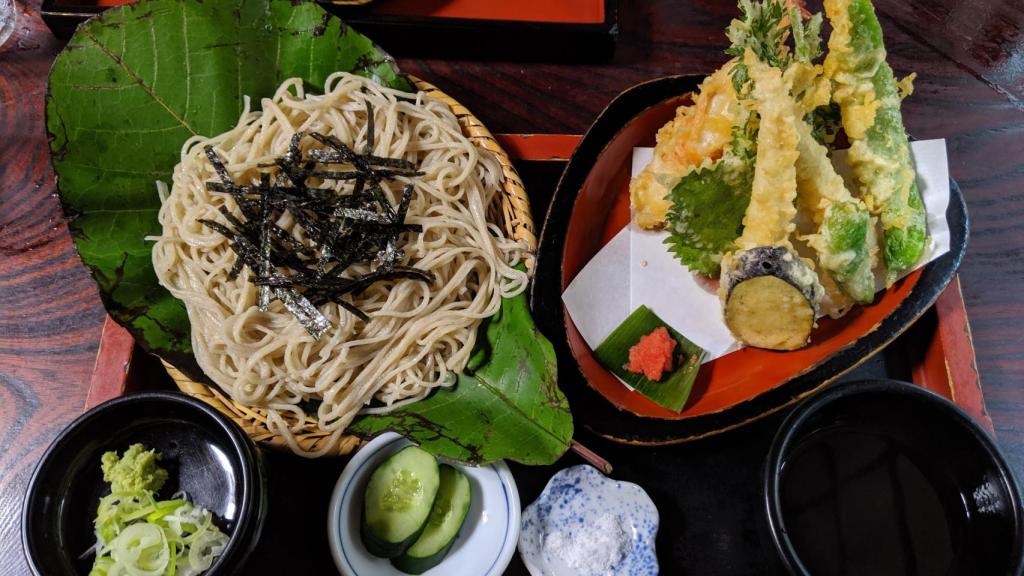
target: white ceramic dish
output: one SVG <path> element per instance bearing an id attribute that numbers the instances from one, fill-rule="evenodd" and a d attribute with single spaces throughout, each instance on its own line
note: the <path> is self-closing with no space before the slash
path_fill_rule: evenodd
<path id="1" fill-rule="evenodd" d="M 635 484 L 611 480 L 589 465 L 578 465 L 560 471 L 553 476 L 537 500 L 523 511 L 522 528 L 519 539 L 519 549 L 522 560 L 533 576 L 650 576 L 658 574 L 658 564 L 655 549 L 655 538 L 659 523 L 659 516 L 656 507 L 644 490 Z M 596 535 L 587 528 L 607 523 L 609 515 L 615 519 L 629 541 L 620 560 L 607 570 L 583 574 L 570 566 L 557 555 L 545 549 L 545 542 L 551 534 L 559 530 L 570 539 L 592 538 Z M 599 555 L 603 550 L 595 550 Z"/>
<path id="2" fill-rule="evenodd" d="M 469 477 L 472 493 L 472 502 L 457 540 L 445 558 L 439 565 L 424 573 L 425 576 L 498 576 L 503 573 L 515 552 L 520 528 L 520 505 L 517 488 L 511 472 L 502 461 L 485 467 L 458 466 Z M 337 567 L 344 576 L 400 576 L 404 573 L 394 568 L 388 560 L 371 555 L 362 543 L 359 528 L 363 494 L 369 477 L 378 464 L 412 442 L 395 433 L 386 433 L 379 436 L 358 451 L 343 471 L 335 487 L 329 508 L 328 529 L 331 552 Z"/>

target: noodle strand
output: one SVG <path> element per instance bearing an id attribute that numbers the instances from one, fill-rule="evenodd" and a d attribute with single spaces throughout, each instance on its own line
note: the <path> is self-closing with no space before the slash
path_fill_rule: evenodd
<path id="1" fill-rule="evenodd" d="M 248 98 L 237 126 L 214 138 L 194 137 L 185 142 L 170 191 L 160 188 L 162 233 L 153 249 L 153 264 L 162 285 L 185 303 L 192 326 L 192 345 L 200 368 L 236 402 L 267 409 L 269 429 L 283 437 L 294 452 L 313 457 L 328 452 L 360 410 L 378 414 L 425 397 L 435 388 L 451 385 L 470 357 L 480 322 L 498 311 L 502 300 L 526 289 L 527 274 L 513 267 L 525 256 L 523 246 L 505 237 L 498 227 L 486 220 L 492 197 L 496 198 L 503 178 L 497 159 L 465 138 L 452 111 L 440 101 L 379 86 L 371 81 L 345 72 L 328 76 L 323 95 L 304 94 L 302 79 L 285 80 L 272 99 L 262 100 L 262 111 L 250 111 Z M 208 191 L 205 184 L 218 178 L 203 149 L 212 146 L 236 182 L 258 184 L 261 171 L 285 154 L 294 133 L 312 130 L 338 139 L 356 152 L 367 148 L 368 110 L 372 110 L 375 135 L 372 154 L 411 161 L 423 175 L 415 177 L 396 176 L 394 183 L 381 182 L 381 189 L 395 207 L 406 184 L 414 186 L 406 222 L 422 226 L 421 233 L 408 233 L 400 264 L 428 271 L 436 277 L 433 284 L 411 279 L 379 280 L 351 301 L 370 317 L 366 323 L 333 301 L 318 307 L 333 327 L 317 341 L 277 300 L 264 312 L 257 307 L 257 290 L 246 267 L 234 280 L 229 275 L 236 258 L 228 239 L 200 223 L 200 219 L 223 221 L 219 208 L 241 214 L 232 196 Z M 311 402 L 317 402 L 317 424 L 330 440 L 314 453 L 304 453 L 294 437 Z M 275 223 L 300 242 L 310 245 L 305 232 L 287 212 Z M 350 277 L 371 272 L 370 265 L 354 263 L 344 274 Z M 338 194 L 352 193 L 353 181 L 329 181 Z"/>

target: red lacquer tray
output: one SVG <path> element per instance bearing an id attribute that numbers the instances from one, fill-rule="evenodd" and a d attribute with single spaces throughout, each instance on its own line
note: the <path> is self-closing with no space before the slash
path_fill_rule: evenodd
<path id="1" fill-rule="evenodd" d="M 545 58 L 602 60 L 612 53 L 617 32 L 617 0 L 375 0 L 364 5 L 354 5 L 353 0 L 318 0 L 319 4 L 396 55 L 407 54 L 423 57 L 428 54 L 453 54 L 463 58 L 476 58 L 486 54 L 515 55 L 519 57 L 541 56 Z M 40 15 L 58 37 L 69 37 L 81 21 L 108 8 L 128 3 L 136 0 L 43 0 Z"/>
<path id="2" fill-rule="evenodd" d="M 977 370 L 969 325 L 958 279 L 954 277 L 930 311 L 919 321 L 917 326 L 894 343 L 895 353 L 906 360 L 912 381 L 952 400 L 991 431 L 992 425 L 986 410 Z M 159 366 L 138 349 L 128 332 L 108 318 L 104 326 L 99 350 L 90 385 L 86 408 L 131 391 L 173 385 L 159 374 Z M 548 185 L 553 187 L 552 168 L 535 170 L 530 166 L 566 160 L 572 153 L 580 137 L 572 135 L 513 135 L 497 135 L 504 148 L 521 168 L 528 186 L 531 172 L 547 174 Z M 535 215 L 543 213 L 549 191 L 540 192 L 535 190 L 533 194 Z M 573 358 L 559 358 L 563 362 L 573 362 Z"/>

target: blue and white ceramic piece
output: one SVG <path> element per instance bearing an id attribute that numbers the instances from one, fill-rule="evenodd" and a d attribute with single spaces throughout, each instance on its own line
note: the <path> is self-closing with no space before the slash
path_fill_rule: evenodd
<path id="1" fill-rule="evenodd" d="M 523 511 L 521 532 L 519 538 L 519 552 L 524 563 L 533 576 L 652 576 L 658 574 L 658 565 L 655 550 L 655 537 L 660 523 L 657 508 L 644 490 L 635 484 L 613 480 L 589 465 L 578 465 L 560 471 L 553 476 L 537 500 Z M 623 557 L 605 572 L 581 573 L 571 567 L 549 548 L 545 549 L 545 543 L 557 531 L 571 538 L 594 537 L 588 528 L 607 523 L 609 516 L 617 519 L 628 540 Z"/>
<path id="2" fill-rule="evenodd" d="M 465 522 L 453 547 L 439 565 L 425 572 L 423 576 L 501 576 L 515 552 L 520 523 L 520 505 L 516 484 L 508 467 L 502 461 L 483 467 L 459 466 L 469 479 L 472 495 L 472 500 Z M 343 576 L 406 576 L 385 559 L 372 556 L 362 543 L 359 527 L 363 494 L 370 475 L 377 466 L 387 458 L 412 443 L 396 433 L 388 432 L 379 436 L 359 450 L 344 469 L 335 487 L 328 513 L 328 533 L 331 552 L 337 567 Z"/>

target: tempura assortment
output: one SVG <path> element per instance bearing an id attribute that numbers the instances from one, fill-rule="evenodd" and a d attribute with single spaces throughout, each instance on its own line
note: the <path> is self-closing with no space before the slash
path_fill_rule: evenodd
<path id="1" fill-rule="evenodd" d="M 881 29 L 870 0 L 826 0 L 823 7 L 832 27 L 827 54 L 821 59 L 821 14 L 807 15 L 802 7 L 777 0 L 739 0 L 741 16 L 727 28 L 732 58 L 703 83 L 690 104 L 679 108 L 675 118 L 658 132 L 653 161 L 629 183 L 635 223 L 643 229 L 666 229 L 668 249 L 692 272 L 718 277 L 724 318 L 735 337 L 747 345 L 787 351 L 807 345 L 818 315 L 841 316 L 855 304 L 871 304 L 876 292 L 876 271 L 881 272 L 889 286 L 921 259 L 927 243 L 925 215 L 900 111 L 901 98 L 910 93 L 911 76 L 898 83 L 886 61 Z M 831 154 L 840 126 L 850 147 L 846 160 L 854 179 L 850 188 L 832 165 Z"/>

